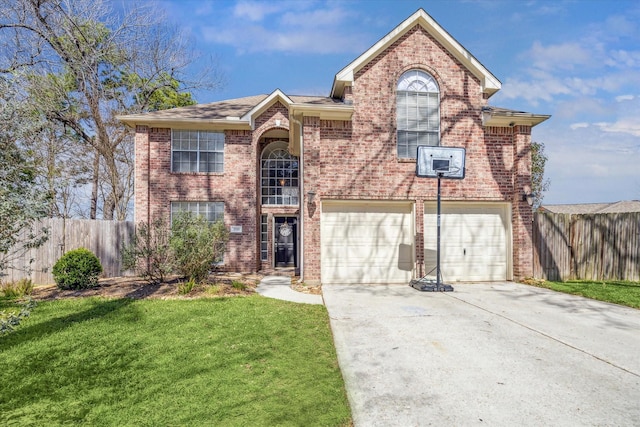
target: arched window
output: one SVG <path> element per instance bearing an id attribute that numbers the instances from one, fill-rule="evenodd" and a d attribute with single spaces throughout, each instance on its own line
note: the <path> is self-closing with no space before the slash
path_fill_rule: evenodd
<path id="1" fill-rule="evenodd" d="M 298 171 L 299 163 L 297 158 L 290 155 L 287 149 L 287 143 L 283 141 L 277 141 L 269 145 L 263 150 L 261 161 L 261 203 L 264 205 L 297 205 L 299 202 L 299 184 Z"/>
<path id="2" fill-rule="evenodd" d="M 436 81 L 432 76 L 420 70 L 409 70 L 400 77 L 397 88 L 397 153 L 399 158 L 416 158 L 418 145 L 438 146 L 440 134 L 440 107 L 439 89 Z"/>

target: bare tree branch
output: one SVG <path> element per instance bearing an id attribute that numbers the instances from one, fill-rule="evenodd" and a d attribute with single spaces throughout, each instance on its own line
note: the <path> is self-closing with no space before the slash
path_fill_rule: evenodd
<path id="1" fill-rule="evenodd" d="M 125 2 L 124 9 L 114 12 L 108 0 L 0 0 L 0 74 L 14 73 L 18 70 L 27 70 L 30 78 L 16 80 L 30 96 L 31 114 L 41 114 L 46 121 L 71 131 L 74 137 L 69 140 L 86 147 L 81 151 L 90 157 L 94 152 L 99 156 L 96 171 L 98 178 L 94 189 L 92 205 L 101 205 L 104 219 L 126 217 L 133 186 L 132 137 L 115 118 L 119 114 L 144 112 L 150 108 L 167 108 L 172 103 L 191 102 L 191 98 L 172 97 L 168 95 L 198 88 L 216 89 L 224 81 L 213 65 L 193 75 L 191 67 L 200 57 L 191 50 L 189 42 L 180 31 L 165 24 L 163 16 L 147 4 Z M 85 158 L 86 164 L 92 164 L 92 158 Z"/>

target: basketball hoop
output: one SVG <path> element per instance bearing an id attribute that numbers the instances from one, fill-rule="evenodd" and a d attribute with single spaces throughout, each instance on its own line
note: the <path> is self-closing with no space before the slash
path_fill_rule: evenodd
<path id="1" fill-rule="evenodd" d="M 466 152 L 464 148 L 454 147 L 446 147 L 418 146 L 417 152 L 416 173 L 417 177 L 438 178 L 437 193 L 437 247 L 436 280 L 428 280 L 425 276 L 419 279 L 411 280 L 410 285 L 416 289 L 422 291 L 454 291 L 453 286 L 442 283 L 442 278 L 440 264 L 440 245 L 441 235 L 440 231 L 441 217 L 441 178 L 454 179 L 464 179 L 465 173 L 465 156 Z"/>
<path id="2" fill-rule="evenodd" d="M 416 174 L 419 177 L 459 179 L 463 179 L 465 175 L 465 148 L 452 147 L 418 146 L 417 151 Z"/>

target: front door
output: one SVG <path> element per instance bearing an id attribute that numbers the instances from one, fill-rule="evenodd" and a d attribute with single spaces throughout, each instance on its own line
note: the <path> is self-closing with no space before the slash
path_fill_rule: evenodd
<path id="1" fill-rule="evenodd" d="M 275 217 L 274 238 L 275 260 L 275 267 L 297 267 L 297 218 L 293 217 Z"/>

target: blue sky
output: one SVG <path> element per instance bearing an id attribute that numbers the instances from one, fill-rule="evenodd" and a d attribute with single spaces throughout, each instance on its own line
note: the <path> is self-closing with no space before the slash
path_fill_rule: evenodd
<path id="1" fill-rule="evenodd" d="M 195 98 L 202 103 L 271 92 L 277 88 L 290 95 L 328 95 L 335 74 L 417 10 L 423 8 L 502 82 L 502 89 L 489 100 L 491 105 L 541 114 L 552 114 L 551 119 L 533 129 L 533 140 L 544 143 L 549 160 L 545 171 L 552 184 L 543 201 L 548 204 L 605 202 L 640 199 L 640 2 L 623 0 L 595 1 L 531 0 L 471 1 L 356 0 L 342 1 L 232 1 L 160 0 L 157 5 L 165 10 L 170 21 L 185 31 L 201 53 L 217 57 L 220 69 L 226 76 L 226 85 L 218 92 L 195 92 Z"/>

